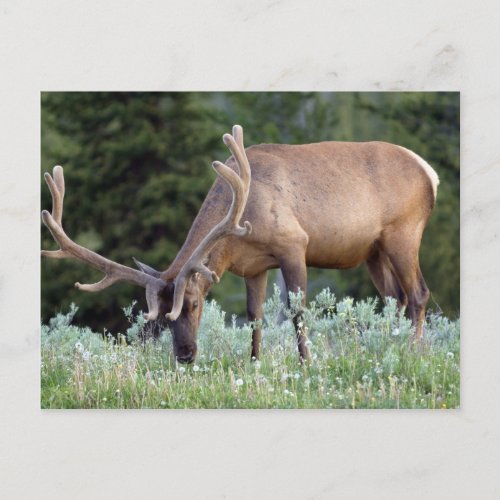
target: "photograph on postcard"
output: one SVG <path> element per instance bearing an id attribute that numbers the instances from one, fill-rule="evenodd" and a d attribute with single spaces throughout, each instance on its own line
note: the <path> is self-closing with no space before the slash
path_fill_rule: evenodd
<path id="1" fill-rule="evenodd" d="M 460 137 L 460 94 L 456 92 L 42 92 L 41 97 L 41 407 L 45 409 L 191 409 L 202 408 L 285 409 L 446 409 L 460 406 Z"/>

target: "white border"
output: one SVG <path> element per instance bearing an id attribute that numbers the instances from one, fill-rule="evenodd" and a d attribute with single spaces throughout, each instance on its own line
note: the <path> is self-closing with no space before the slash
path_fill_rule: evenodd
<path id="1" fill-rule="evenodd" d="M 352 498 L 498 498 L 500 443 L 499 417 L 500 345 L 496 303 L 500 273 L 500 224 L 498 139 L 500 108 L 498 49 L 499 2 L 407 1 L 263 1 L 72 1 L 0 1 L 1 120 L 0 127 L 0 219 L 1 229 L 0 300 L 0 485 L 2 498 L 285 498 L 289 499 Z M 453 411 L 139 411 L 115 412 L 65 411 L 43 412 L 39 409 L 39 117 L 40 90 L 462 90 L 462 409 Z"/>

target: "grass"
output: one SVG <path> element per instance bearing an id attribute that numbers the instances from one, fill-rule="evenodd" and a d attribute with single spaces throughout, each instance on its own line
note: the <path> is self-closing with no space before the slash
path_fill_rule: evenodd
<path id="1" fill-rule="evenodd" d="M 392 299 L 379 312 L 376 298 L 355 303 L 349 298 L 337 303 L 335 297 L 327 289 L 320 293 L 304 312 L 303 320 L 312 357 L 310 364 L 299 364 L 293 328 L 290 320 L 280 323 L 278 319 L 281 309 L 279 290 L 274 294 L 265 304 L 262 356 L 259 361 L 250 361 L 251 325 L 238 326 L 235 317 L 226 325 L 225 314 L 214 301 L 206 304 L 198 336 L 198 358 L 193 365 L 177 365 L 173 358 L 170 332 L 163 331 L 159 340 L 140 340 L 148 329 L 142 313 L 133 313 L 133 305 L 124 310 L 131 324 L 126 333 L 115 338 L 70 325 L 77 309 L 74 305 L 66 315 L 60 314 L 41 327 L 41 408 L 373 408 L 458 408 L 460 399 L 459 340 L 460 333 L 459 322 L 434 314 L 427 315 L 424 342 L 414 343 L 410 321 L 398 313 Z M 300 299 L 294 297 L 291 310 L 284 313 L 290 318 Z"/>

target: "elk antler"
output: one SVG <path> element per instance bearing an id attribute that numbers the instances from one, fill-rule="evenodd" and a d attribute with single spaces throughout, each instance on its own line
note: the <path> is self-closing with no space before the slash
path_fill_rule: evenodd
<path id="1" fill-rule="evenodd" d="M 239 168 L 239 176 L 233 169 L 218 161 L 214 161 L 212 165 L 218 175 L 226 181 L 231 188 L 233 196 L 232 202 L 227 214 L 204 238 L 181 269 L 175 280 L 175 287 L 172 311 L 166 315 L 166 318 L 173 321 L 177 319 L 181 311 L 185 292 L 189 277 L 197 272 L 204 275 L 210 283 L 219 282 L 219 278 L 215 272 L 207 268 L 204 262 L 209 252 L 221 238 L 232 235 L 244 236 L 250 233 L 252 229 L 251 225 L 248 221 L 244 221 L 244 228 L 238 224 L 245 208 L 249 192 L 251 177 L 250 165 L 244 149 L 243 138 L 243 128 L 236 124 L 233 128 L 233 135 L 224 134 L 223 139 L 224 144 L 229 148 Z"/>
<path id="2" fill-rule="evenodd" d="M 104 279 L 95 284 L 86 284 L 74 283 L 77 288 L 84 291 L 94 292 L 102 290 L 118 281 L 126 281 L 145 287 L 149 313 L 145 316 L 149 320 L 155 320 L 158 315 L 158 294 L 165 285 L 165 281 L 112 261 L 72 241 L 65 233 L 62 226 L 63 201 L 65 192 L 64 174 L 62 166 L 55 166 L 53 170 L 53 178 L 49 173 L 45 173 L 45 179 L 52 195 L 53 207 L 51 215 L 47 210 L 42 210 L 42 219 L 61 249 L 54 251 L 41 250 L 42 256 L 59 259 L 64 258 L 75 258 L 105 273 Z"/>

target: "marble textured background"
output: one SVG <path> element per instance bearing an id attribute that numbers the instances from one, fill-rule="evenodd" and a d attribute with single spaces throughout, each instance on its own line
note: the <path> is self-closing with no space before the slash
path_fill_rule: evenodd
<path id="1" fill-rule="evenodd" d="M 500 273 L 500 154 L 499 150 L 500 82 L 500 3 L 493 1 L 298 1 L 109 1 L 37 2 L 0 0 L 0 172 L 0 252 L 0 496 L 7 499 L 42 498 L 285 498 L 289 499 L 360 498 L 498 498 L 500 454 L 500 333 L 496 316 Z M 39 117 L 40 90 L 202 90 L 460 90 L 462 94 L 462 186 L 461 195 L 462 307 L 462 410 L 444 411 L 64 411 L 42 412 L 39 408 Z"/>

